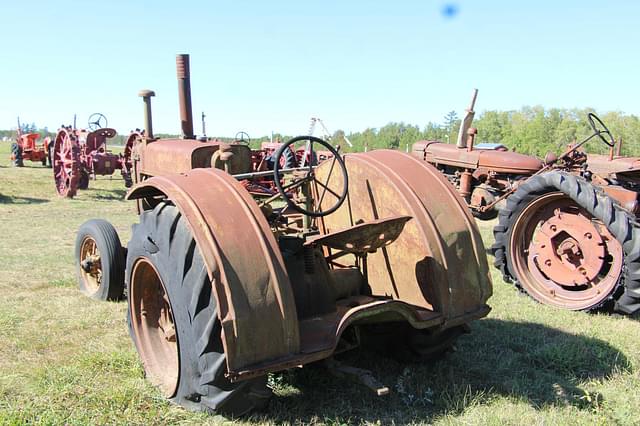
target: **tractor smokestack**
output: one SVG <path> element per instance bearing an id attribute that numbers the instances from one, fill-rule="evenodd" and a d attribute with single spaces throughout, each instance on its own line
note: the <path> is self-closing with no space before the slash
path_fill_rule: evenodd
<path id="1" fill-rule="evenodd" d="M 178 54 L 176 57 L 176 62 L 178 83 L 180 111 L 182 134 L 183 138 L 188 139 L 194 139 L 190 83 L 190 79 L 189 54 Z"/>

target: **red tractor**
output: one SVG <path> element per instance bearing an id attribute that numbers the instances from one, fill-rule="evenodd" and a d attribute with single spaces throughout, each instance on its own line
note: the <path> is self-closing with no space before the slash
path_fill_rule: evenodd
<path id="1" fill-rule="evenodd" d="M 35 132 L 23 133 L 19 118 L 16 141 L 12 143 L 11 152 L 11 160 L 13 165 L 17 167 L 24 167 L 24 160 L 28 160 L 34 162 L 41 162 L 43 166 L 47 166 L 51 167 L 51 150 L 53 143 L 50 137 L 45 137 L 39 145 L 40 134 Z"/>
<path id="2" fill-rule="evenodd" d="M 116 170 L 120 170 L 126 187 L 130 187 L 132 183 L 131 172 L 131 155 L 134 140 L 142 134 L 138 131 L 132 132 L 126 142 L 123 153 L 115 154 L 107 149 L 107 139 L 115 137 L 117 133 L 114 129 L 106 127 L 106 118 L 101 114 L 95 113 L 89 118 L 89 130 L 81 129 L 75 129 L 70 126 L 63 126 L 58 132 L 55 139 L 53 149 L 53 168 L 56 190 L 60 196 L 71 198 L 76 195 L 78 189 L 84 189 L 88 187 L 90 177 L 100 175 L 112 175 Z"/>

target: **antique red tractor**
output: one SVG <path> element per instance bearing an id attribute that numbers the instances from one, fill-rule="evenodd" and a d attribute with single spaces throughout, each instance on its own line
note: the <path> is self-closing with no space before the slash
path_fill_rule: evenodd
<path id="1" fill-rule="evenodd" d="M 11 150 L 11 159 L 12 165 L 23 168 L 25 160 L 36 162 L 40 162 L 44 166 L 51 165 L 51 150 L 53 146 L 53 142 L 49 136 L 45 137 L 39 144 L 40 134 L 32 132 L 28 133 L 23 133 L 19 118 L 18 119 L 18 125 L 16 141 L 12 143 Z"/>
<path id="2" fill-rule="evenodd" d="M 254 198 L 240 182 L 265 172 L 252 172 L 251 149 L 245 144 L 224 144 L 218 141 L 199 141 L 194 138 L 188 90 L 188 57 L 180 54 L 177 59 L 184 139 L 155 139 L 151 125 L 150 91 L 144 91 L 147 133 L 134 145 L 133 165 L 135 185 L 126 198 L 137 201 L 141 215 L 125 251 L 113 227 L 103 220 L 91 220 L 82 226 L 75 242 L 80 289 L 99 300 L 127 295 L 130 333 L 148 378 L 169 399 L 189 409 L 241 415 L 266 405 L 272 392 L 266 385 L 266 374 L 320 361 L 374 339 L 395 350 L 426 358 L 448 349 L 472 320 L 486 316 L 492 288 L 480 232 L 460 197 L 436 169 L 396 150 L 343 155 L 319 137 L 303 136 L 286 141 L 275 154 L 271 173 L 279 194 L 268 198 Z M 288 150 L 307 149 L 312 156 L 317 146 L 332 153 L 332 158 L 321 163 L 283 169 L 280 161 Z M 380 394 L 389 389 L 367 381 Z"/>
<path id="3" fill-rule="evenodd" d="M 112 175 L 116 170 L 120 170 L 126 187 L 130 187 L 132 183 L 131 172 L 131 154 L 134 141 L 142 135 L 137 131 L 132 132 L 126 142 L 122 153 L 114 154 L 107 147 L 107 140 L 116 136 L 116 131 L 111 128 L 103 128 L 102 124 L 106 125 L 106 118 L 101 114 L 93 114 L 89 120 L 89 130 L 81 129 L 75 129 L 70 126 L 63 126 L 57 133 L 53 147 L 53 170 L 56 188 L 59 195 L 64 197 L 71 198 L 76 195 L 78 189 L 84 189 L 88 188 L 90 177 L 100 175 Z"/>
<path id="4" fill-rule="evenodd" d="M 640 312 L 640 229 L 638 223 L 640 208 L 640 159 L 621 157 L 619 148 L 614 156 L 615 140 L 603 122 L 595 114 L 589 114 L 587 119 L 595 132 L 583 141 L 568 148 L 565 152 L 523 183 L 506 198 L 506 204 L 500 212 L 498 225 L 494 229 L 495 242 L 492 248 L 495 258 L 495 266 L 501 270 L 506 280 L 513 282 L 522 290 L 541 303 L 572 310 L 613 310 L 620 313 L 634 315 Z M 586 154 L 578 149 L 595 136 L 610 147 L 610 156 Z"/>
<path id="5" fill-rule="evenodd" d="M 457 146 L 433 141 L 420 141 L 413 145 L 413 155 L 432 164 L 445 174 L 465 199 L 474 216 L 483 219 L 494 218 L 499 212 L 499 221 L 494 230 L 495 242 L 492 248 L 496 266 L 502 271 L 504 278 L 541 303 L 572 310 L 613 310 L 626 314 L 640 313 L 640 235 L 636 221 L 640 212 L 640 159 L 622 157 L 609 130 L 595 114 L 588 114 L 588 121 L 594 132 L 580 143 L 571 144 L 562 155 L 547 154 L 543 162 L 531 156 L 510 152 L 500 145 L 474 145 L 475 130 L 471 125 L 476 94 L 474 90 L 473 99 L 461 126 Z M 594 137 L 611 147 L 609 155 L 586 154 L 581 148 Z"/>

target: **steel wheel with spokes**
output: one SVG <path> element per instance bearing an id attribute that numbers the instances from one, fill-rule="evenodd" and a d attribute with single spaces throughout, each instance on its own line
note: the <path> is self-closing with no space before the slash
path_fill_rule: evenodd
<path id="1" fill-rule="evenodd" d="M 75 136 L 72 132 L 62 128 L 58 133 L 54 144 L 53 165 L 53 170 L 57 193 L 61 196 L 71 198 L 76 195 L 80 177 L 80 152 L 78 143 Z"/>

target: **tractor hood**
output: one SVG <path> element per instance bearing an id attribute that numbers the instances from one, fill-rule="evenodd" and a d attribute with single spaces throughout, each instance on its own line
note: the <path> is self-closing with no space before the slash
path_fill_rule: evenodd
<path id="1" fill-rule="evenodd" d="M 543 167 L 543 162 L 535 157 L 513 152 L 492 150 L 476 149 L 469 151 L 465 148 L 459 148 L 455 145 L 442 143 L 437 141 L 419 141 L 414 144 L 412 150 L 412 154 L 416 157 L 432 163 L 472 169 L 485 168 L 498 173 L 521 174 L 531 174 L 536 172 Z"/>

